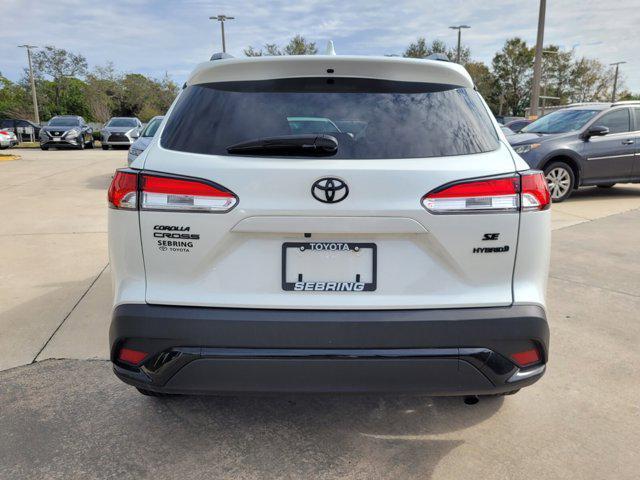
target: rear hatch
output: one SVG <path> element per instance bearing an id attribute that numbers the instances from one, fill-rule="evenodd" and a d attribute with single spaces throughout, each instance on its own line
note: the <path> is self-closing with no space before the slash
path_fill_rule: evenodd
<path id="1" fill-rule="evenodd" d="M 146 302 L 156 304 L 252 308 L 363 309 L 437 308 L 509 305 L 512 301 L 512 276 L 518 235 L 519 213 L 508 206 L 509 192 L 498 192 L 487 208 L 486 197 L 459 200 L 460 195 L 478 196 L 467 187 L 445 187 L 463 180 L 514 174 L 514 164 L 507 147 L 500 142 L 484 105 L 465 77 L 456 71 L 449 83 L 334 77 L 281 78 L 253 81 L 203 81 L 189 85 L 174 106 L 159 138 L 149 147 L 143 169 L 149 177 L 148 192 L 142 194 L 140 225 L 147 281 Z M 330 135 L 338 145 L 337 153 L 250 149 L 243 154 L 228 154 L 228 146 L 284 135 L 300 134 L 301 129 L 307 135 Z M 479 187 L 481 192 L 498 184 L 482 180 Z"/>

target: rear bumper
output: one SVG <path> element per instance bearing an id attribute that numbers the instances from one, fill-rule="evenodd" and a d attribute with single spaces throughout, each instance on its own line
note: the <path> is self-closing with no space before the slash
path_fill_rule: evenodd
<path id="1" fill-rule="evenodd" d="M 110 331 L 111 358 L 116 375 L 126 383 L 151 390 L 170 393 L 273 392 L 400 392 L 436 395 L 463 395 L 500 393 L 531 385 L 543 375 L 547 359 L 549 332 L 544 311 L 540 306 L 430 310 L 322 311 L 177 307 L 126 303 L 115 308 Z M 527 368 L 520 368 L 508 358 L 513 353 L 533 348 L 539 348 L 543 362 Z M 141 366 L 135 367 L 117 361 L 118 351 L 123 347 L 150 353 Z"/>

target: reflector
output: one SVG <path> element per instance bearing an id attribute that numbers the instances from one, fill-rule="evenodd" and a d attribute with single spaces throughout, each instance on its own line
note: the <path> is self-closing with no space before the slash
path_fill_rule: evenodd
<path id="1" fill-rule="evenodd" d="M 122 348 L 119 353 L 118 358 L 120 361 L 134 365 L 138 365 L 142 363 L 143 360 L 147 357 L 148 353 L 131 349 L 126 348 Z"/>
<path id="2" fill-rule="evenodd" d="M 540 361 L 540 355 L 537 348 L 521 352 L 515 353 L 511 355 L 513 359 L 518 365 L 522 367 L 526 366 L 531 365 Z"/>

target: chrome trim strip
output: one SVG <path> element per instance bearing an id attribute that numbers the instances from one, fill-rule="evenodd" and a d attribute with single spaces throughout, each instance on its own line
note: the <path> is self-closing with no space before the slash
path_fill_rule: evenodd
<path id="1" fill-rule="evenodd" d="M 589 157 L 586 159 L 590 161 L 593 160 L 599 160 L 617 158 L 629 157 L 637 155 L 637 153 L 632 153 L 630 154 L 626 154 L 609 156 L 593 157 Z"/>
<path id="2" fill-rule="evenodd" d="M 534 376 L 540 375 L 544 372 L 546 368 L 546 364 L 544 364 L 534 368 L 524 370 L 520 369 L 513 374 L 507 381 L 507 383 L 511 383 L 524 380 Z"/>

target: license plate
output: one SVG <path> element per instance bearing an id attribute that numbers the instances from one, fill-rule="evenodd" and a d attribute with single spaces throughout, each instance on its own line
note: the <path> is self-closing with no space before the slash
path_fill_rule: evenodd
<path id="1" fill-rule="evenodd" d="M 372 291 L 376 290 L 377 263 L 377 249 L 375 243 L 329 242 L 285 242 L 282 247 L 282 290 L 293 291 L 353 292 Z"/>
<path id="2" fill-rule="evenodd" d="M 58 138 L 53 138 L 54 143 L 55 142 L 58 142 L 62 139 Z"/>

